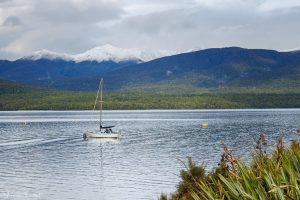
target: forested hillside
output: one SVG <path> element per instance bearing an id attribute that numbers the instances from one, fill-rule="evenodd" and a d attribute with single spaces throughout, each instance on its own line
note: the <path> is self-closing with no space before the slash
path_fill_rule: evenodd
<path id="1" fill-rule="evenodd" d="M 300 108 L 300 94 L 292 90 L 287 92 L 279 90 L 259 90 L 251 89 L 247 90 L 235 89 L 236 90 L 208 91 L 191 91 L 179 93 L 172 93 L 158 92 L 139 90 L 135 90 L 119 92 L 104 92 L 104 109 L 205 109 L 228 108 Z M 1 80 L 0 83 L 0 110 L 77 110 L 81 109 L 85 110 L 89 110 L 93 109 L 96 92 L 74 92 L 32 87 L 32 86 L 18 84 L 14 82 Z"/>

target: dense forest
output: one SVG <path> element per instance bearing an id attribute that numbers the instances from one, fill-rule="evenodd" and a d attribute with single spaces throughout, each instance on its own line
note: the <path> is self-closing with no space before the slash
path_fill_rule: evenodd
<path id="1" fill-rule="evenodd" d="M 267 88 L 265 89 L 246 88 L 224 89 L 210 91 L 206 90 L 191 91 L 182 89 L 180 93 L 175 93 L 171 91 L 158 91 L 137 90 L 139 89 L 125 91 L 113 92 L 104 92 L 104 109 L 208 109 L 243 108 L 300 108 L 300 93 L 295 90 L 283 90 Z M 96 92 L 79 92 L 65 91 L 41 88 L 18 84 L 11 81 L 0 81 L 0 110 L 89 110 L 93 108 Z"/>

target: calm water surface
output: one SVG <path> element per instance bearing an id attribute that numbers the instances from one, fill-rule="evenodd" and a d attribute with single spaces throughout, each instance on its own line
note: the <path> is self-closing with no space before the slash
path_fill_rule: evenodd
<path id="1" fill-rule="evenodd" d="M 297 137 L 295 131 L 300 125 L 300 109 L 275 109 L 273 110 L 203 110 L 169 111 L 154 110 L 148 111 L 108 111 L 104 112 L 105 125 L 116 125 L 116 131 L 121 132 L 121 139 L 116 141 L 106 141 L 93 139 L 86 141 L 82 139 L 82 135 L 85 131 L 98 129 L 98 113 L 90 111 L 32 111 L 0 112 L 0 199 L 25 200 L 33 200 L 37 199 L 48 200 L 58 199 L 81 200 L 157 199 L 161 192 L 169 193 L 174 191 L 179 179 L 179 171 L 183 166 L 180 161 L 186 161 L 186 157 L 190 156 L 199 163 L 204 161 L 209 169 L 216 167 L 222 150 L 221 141 L 225 142 L 234 153 L 245 157 L 253 151 L 254 144 L 260 132 L 264 132 L 267 136 L 269 144 L 274 144 L 279 135 L 284 133 L 287 141 Z M 208 128 L 201 128 L 200 123 L 209 123 Z"/>

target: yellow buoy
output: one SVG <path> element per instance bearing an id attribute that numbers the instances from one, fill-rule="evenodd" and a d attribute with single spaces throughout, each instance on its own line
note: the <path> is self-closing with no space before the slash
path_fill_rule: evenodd
<path id="1" fill-rule="evenodd" d="M 207 127 L 209 125 L 205 123 L 202 123 L 201 126 L 203 127 Z"/>

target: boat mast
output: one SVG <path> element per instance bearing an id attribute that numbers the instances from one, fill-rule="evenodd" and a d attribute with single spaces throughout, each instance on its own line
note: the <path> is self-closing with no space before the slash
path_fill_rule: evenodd
<path id="1" fill-rule="evenodd" d="M 100 104 L 100 109 L 99 107 L 100 111 L 100 117 L 99 115 L 100 119 L 100 130 L 101 132 L 102 124 L 102 102 L 103 104 L 102 97 L 103 83 L 103 78 L 101 78 L 100 85 L 100 102 L 99 100 Z"/>

